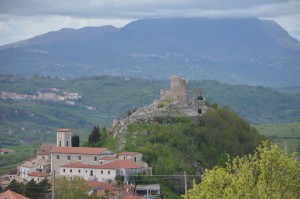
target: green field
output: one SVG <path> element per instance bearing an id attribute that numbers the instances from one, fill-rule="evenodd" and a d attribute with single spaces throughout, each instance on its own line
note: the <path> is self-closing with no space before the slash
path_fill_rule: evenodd
<path id="1" fill-rule="evenodd" d="M 255 128 L 262 134 L 272 139 L 273 142 L 277 143 L 280 148 L 282 148 L 286 145 L 288 148 L 289 152 L 295 150 L 298 152 L 298 156 L 300 159 L 300 123 L 286 123 L 282 124 L 270 124 L 254 125 Z"/>

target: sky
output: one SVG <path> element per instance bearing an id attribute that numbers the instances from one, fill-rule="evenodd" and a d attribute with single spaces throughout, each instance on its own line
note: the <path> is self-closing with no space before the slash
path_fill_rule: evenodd
<path id="1" fill-rule="evenodd" d="M 276 21 L 279 25 L 286 29 L 291 36 L 300 40 L 300 0 L 0 0 L 0 46 L 6 44 L 30 38 L 34 36 L 64 28 L 79 28 L 89 26 L 94 26 L 113 25 L 117 27 L 121 27 L 135 20 L 145 18 L 199 17 L 220 18 L 227 18 L 254 17 L 262 19 L 268 19 Z"/>

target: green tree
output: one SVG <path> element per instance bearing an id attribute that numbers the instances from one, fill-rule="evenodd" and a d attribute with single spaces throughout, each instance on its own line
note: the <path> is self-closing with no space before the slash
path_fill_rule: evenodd
<path id="1" fill-rule="evenodd" d="M 83 179 L 75 177 L 73 180 L 67 180 L 67 179 L 63 177 L 61 178 L 56 179 L 55 194 L 55 198 L 64 199 L 70 199 L 70 198 L 74 199 L 78 199 L 89 198 L 87 192 L 92 189 L 87 182 Z"/>
<path id="2" fill-rule="evenodd" d="M 211 170 L 206 170 L 203 176 L 200 184 L 193 183 L 193 188 L 188 191 L 188 197 L 186 194 L 184 198 L 194 199 L 203 198 L 300 198 L 300 165 L 297 159 L 296 152 L 288 154 L 287 149 L 282 150 L 278 149 L 277 145 L 273 144 L 269 141 L 264 141 L 256 150 L 252 156 L 252 154 L 241 157 L 234 158 L 232 162 L 228 161 L 226 167 L 224 168 L 216 166 Z"/>
<path id="3" fill-rule="evenodd" d="M 40 185 L 35 182 L 36 181 L 32 179 L 32 180 L 29 181 L 25 186 L 25 196 L 33 199 L 41 198 L 42 192 L 44 190 L 42 190 Z"/>
<path id="4" fill-rule="evenodd" d="M 99 126 L 95 127 L 97 126 L 94 126 L 91 134 L 90 134 L 88 139 L 89 145 L 94 147 L 97 143 L 98 142 L 100 141 L 101 137 L 100 130 Z"/>
<path id="5" fill-rule="evenodd" d="M 20 194 L 24 194 L 24 186 L 23 184 L 18 182 L 14 179 L 14 180 L 11 181 L 9 185 L 4 189 L 6 190 L 10 190 Z"/>
<path id="6" fill-rule="evenodd" d="M 80 139 L 79 135 L 73 135 L 72 138 L 72 147 L 79 147 L 80 143 Z"/>

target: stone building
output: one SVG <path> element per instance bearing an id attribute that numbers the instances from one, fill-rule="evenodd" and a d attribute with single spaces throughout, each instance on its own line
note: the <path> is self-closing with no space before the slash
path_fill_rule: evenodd
<path id="1" fill-rule="evenodd" d="M 189 102 L 188 89 L 188 81 L 178 76 L 172 76 L 171 79 L 170 85 L 170 89 L 162 89 L 161 92 L 161 98 L 162 100 L 166 100 L 172 102 L 177 101 L 183 104 L 187 104 Z"/>

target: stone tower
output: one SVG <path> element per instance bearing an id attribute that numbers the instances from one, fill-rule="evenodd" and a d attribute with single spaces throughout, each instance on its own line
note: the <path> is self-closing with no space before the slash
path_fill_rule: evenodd
<path id="1" fill-rule="evenodd" d="M 63 128 L 59 129 L 57 129 L 57 147 L 72 147 L 72 141 L 71 143 L 72 135 L 71 129 Z"/>
<path id="2" fill-rule="evenodd" d="M 172 101 L 178 101 L 183 104 L 187 104 L 189 102 L 188 91 L 188 81 L 178 76 L 172 76 L 171 78 L 170 89 L 166 90 L 166 89 L 161 90 L 161 99 Z"/>

